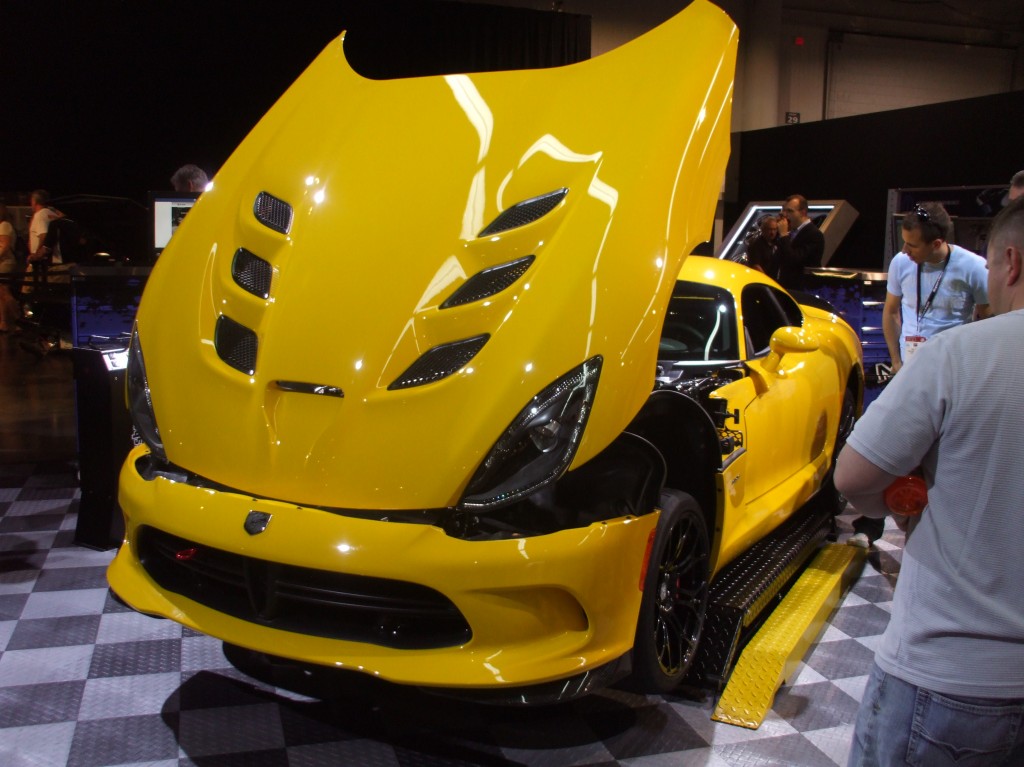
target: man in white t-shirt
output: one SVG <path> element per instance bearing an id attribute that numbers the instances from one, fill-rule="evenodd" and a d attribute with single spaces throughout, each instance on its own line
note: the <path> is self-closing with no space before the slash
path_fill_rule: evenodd
<path id="1" fill-rule="evenodd" d="M 33 214 L 29 225 L 29 254 L 28 259 L 31 264 L 47 259 L 49 263 L 62 263 L 59 247 L 51 255 L 46 248 L 45 243 L 46 236 L 49 230 L 50 222 L 57 218 L 61 217 L 61 213 L 49 206 L 49 194 L 44 190 L 40 189 L 32 192 L 30 202 Z"/>
<path id="2" fill-rule="evenodd" d="M 17 239 L 17 234 L 10 220 L 6 205 L 0 202 L 0 332 L 18 331 L 16 322 L 20 314 L 18 305 L 11 290 L 13 278 L 17 269 L 17 261 L 15 253 L 15 246 Z"/>
<path id="3" fill-rule="evenodd" d="M 947 329 L 989 315 L 986 281 L 985 259 L 948 241 L 952 225 L 949 215 L 940 203 L 926 202 L 918 205 L 904 216 L 902 224 L 903 250 L 893 258 L 888 270 L 886 301 L 883 308 L 883 331 L 890 354 L 893 373 L 897 372 L 907 360 L 926 340 Z"/>
<path id="4" fill-rule="evenodd" d="M 31 193 L 30 202 L 32 213 L 30 222 L 28 243 L 29 251 L 24 281 L 21 294 L 26 295 L 33 293 L 33 283 L 39 280 L 49 266 L 63 263 L 59 243 L 51 250 L 46 244 L 47 233 L 49 232 L 51 222 L 64 215 L 49 205 L 49 195 L 46 190 L 38 189 Z"/>
<path id="5" fill-rule="evenodd" d="M 888 624 L 876 649 L 875 662 L 860 704 L 849 762 L 850 767 L 973 764 L 1011 767 L 1024 764 L 1024 562 L 1020 552 L 1024 533 L 1024 474 L 1020 467 L 1024 443 L 1024 198 L 1008 205 L 993 221 L 987 245 L 987 294 L 996 317 L 950 329 L 923 344 L 860 418 L 838 459 L 834 484 L 860 513 L 884 518 L 889 512 L 883 493 L 892 482 L 920 467 L 927 486 L 928 502 L 904 551 Z"/>
<path id="6" fill-rule="evenodd" d="M 895 374 L 928 339 L 944 331 L 975 319 L 989 316 L 985 259 L 947 241 L 953 224 L 941 203 L 927 202 L 918 205 L 904 217 L 902 224 L 903 249 L 892 261 L 888 269 L 886 299 L 883 310 L 883 331 Z M 847 540 L 850 544 L 867 548 L 884 535 L 884 520 L 861 516 L 853 520 L 854 534 Z"/>

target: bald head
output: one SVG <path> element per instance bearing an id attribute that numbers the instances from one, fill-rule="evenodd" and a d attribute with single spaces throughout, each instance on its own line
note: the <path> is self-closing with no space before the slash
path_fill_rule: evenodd
<path id="1" fill-rule="evenodd" d="M 994 315 L 1024 308 L 1024 280 L 1021 275 L 1024 268 L 1024 196 L 1008 204 L 994 219 L 989 232 L 987 248 L 988 287 L 990 304 Z"/>
<path id="2" fill-rule="evenodd" d="M 1007 197 L 1009 201 L 1013 201 L 1024 195 L 1024 171 L 1019 171 L 1012 177 Z"/>

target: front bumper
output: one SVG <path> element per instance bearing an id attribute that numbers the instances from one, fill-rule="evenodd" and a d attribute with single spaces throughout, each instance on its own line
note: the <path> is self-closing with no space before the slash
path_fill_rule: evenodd
<path id="1" fill-rule="evenodd" d="M 659 515 L 620 518 L 547 535 L 509 540 L 469 541 L 452 538 L 434 526 L 361 519 L 321 510 L 187 485 L 160 478 L 145 481 L 134 465 L 147 451 L 141 446 L 131 453 L 120 474 L 120 502 L 126 517 L 126 539 L 107 572 L 112 589 L 134 609 L 167 618 L 240 647 L 305 662 L 364 672 L 396 683 L 435 687 L 474 688 L 517 687 L 571 678 L 621 658 L 632 648 L 641 595 L 640 576 L 648 541 Z M 142 562 L 152 563 L 152 556 L 140 557 L 140 532 L 189 542 L 179 554 L 186 559 L 209 551 L 242 563 L 241 572 L 259 574 L 243 587 L 249 596 L 266 588 L 267 573 L 284 568 L 296 572 L 342 573 L 372 582 L 378 579 L 432 590 L 450 602 L 468 626 L 467 639 L 448 646 L 411 648 L 321 635 L 275 625 L 275 619 L 243 619 L 201 590 L 190 591 L 194 599 L 158 584 Z M 272 515 L 264 532 L 251 536 L 242 526 L 252 510 Z"/>

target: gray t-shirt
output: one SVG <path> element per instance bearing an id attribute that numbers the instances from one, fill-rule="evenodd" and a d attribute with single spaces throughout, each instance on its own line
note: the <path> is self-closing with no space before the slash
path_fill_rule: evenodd
<path id="1" fill-rule="evenodd" d="M 1022 310 L 944 331 L 924 344 L 866 411 L 848 441 L 852 447 L 878 467 L 900 476 L 922 465 L 929 488 L 929 503 L 907 544 L 895 592 L 891 619 L 875 657 L 881 669 L 910 683 L 949 695 L 1024 699 L 1024 315 Z"/>

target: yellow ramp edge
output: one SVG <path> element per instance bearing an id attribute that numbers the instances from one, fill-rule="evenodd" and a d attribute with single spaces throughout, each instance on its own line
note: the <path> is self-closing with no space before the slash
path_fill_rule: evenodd
<path id="1" fill-rule="evenodd" d="M 711 718 L 717 721 L 756 730 L 760 726 L 771 706 L 778 689 L 794 672 L 807 651 L 822 631 L 828 618 L 863 565 L 866 553 L 864 549 L 843 544 L 827 544 L 815 557 L 782 601 L 744 649 L 730 676 Z"/>

